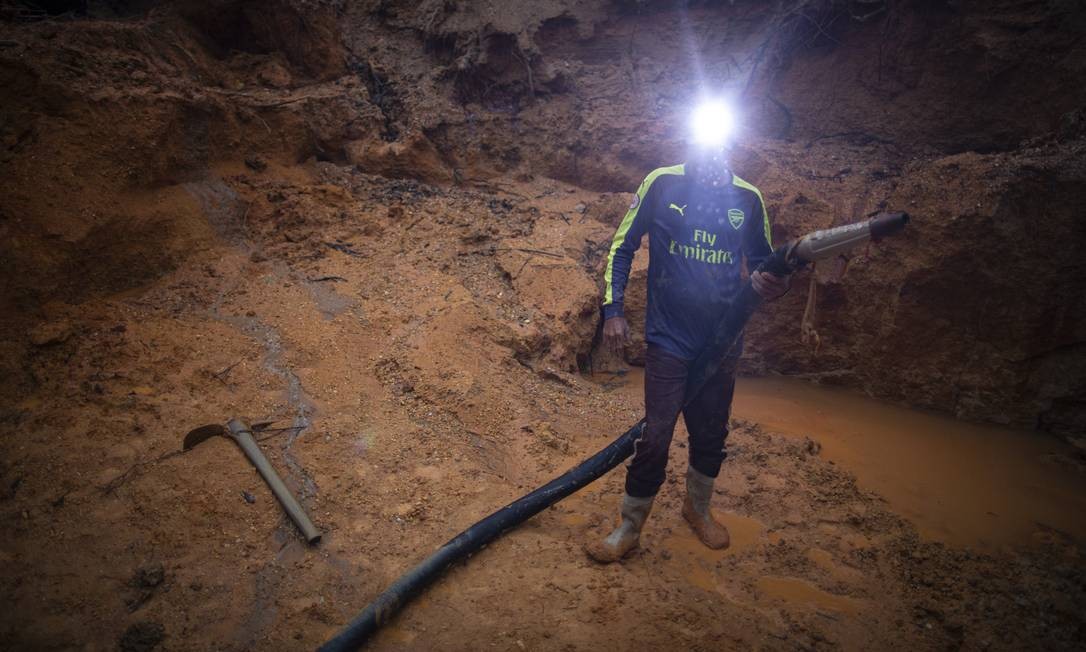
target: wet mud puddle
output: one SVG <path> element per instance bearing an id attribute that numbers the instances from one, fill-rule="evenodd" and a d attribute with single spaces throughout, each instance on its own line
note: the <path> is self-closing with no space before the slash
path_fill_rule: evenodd
<path id="1" fill-rule="evenodd" d="M 957 546 L 992 550 L 1033 544 L 1055 535 L 1086 544 L 1086 478 L 1073 447 L 1051 435 L 959 421 L 942 415 L 896 406 L 846 390 L 816 386 L 801 380 L 782 378 L 739 378 L 733 405 L 733 417 L 757 423 L 772 431 L 798 437 L 809 437 L 822 445 L 821 455 L 856 476 L 859 485 L 882 496 L 892 509 L 914 523 L 922 537 Z M 643 370 L 636 368 L 607 382 L 616 390 L 628 394 L 632 400 L 641 401 Z M 796 595 L 798 591 L 771 583 L 763 588 L 768 593 Z"/>
<path id="2" fill-rule="evenodd" d="M 730 593 L 718 569 L 721 562 L 728 557 L 738 556 L 746 550 L 756 544 L 764 532 L 764 525 L 758 520 L 714 509 L 713 514 L 718 521 L 727 527 L 731 538 L 731 543 L 728 548 L 721 550 L 710 550 L 702 544 L 688 527 L 680 526 L 672 529 L 671 533 L 661 541 L 661 548 L 669 553 L 670 557 L 682 570 L 683 575 L 689 583 L 706 591 L 717 592 L 727 597 Z"/>
<path id="3" fill-rule="evenodd" d="M 738 381 L 733 411 L 736 417 L 763 424 L 766 428 L 794 436 L 808 436 L 822 444 L 822 455 L 856 475 L 858 484 L 883 496 L 894 510 L 914 522 L 923 537 L 954 545 L 984 548 L 1024 545 L 1055 533 L 1086 543 L 1086 480 L 1072 446 L 1051 435 L 958 421 L 945 416 L 891 405 L 846 390 L 818 387 L 800 380 L 779 378 L 745 378 Z"/>
<path id="4" fill-rule="evenodd" d="M 792 577 L 764 576 L 757 579 L 756 586 L 763 602 L 807 605 L 822 610 L 833 612 L 855 613 L 860 610 L 862 603 L 856 599 L 823 591 L 807 581 Z"/>

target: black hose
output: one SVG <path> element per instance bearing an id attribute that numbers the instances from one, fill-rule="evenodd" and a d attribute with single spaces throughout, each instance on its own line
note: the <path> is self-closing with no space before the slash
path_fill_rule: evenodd
<path id="1" fill-rule="evenodd" d="M 554 480 L 488 516 L 458 535 L 402 576 L 371 603 L 339 633 L 320 648 L 321 652 L 357 649 L 382 626 L 391 620 L 403 605 L 427 587 L 455 562 L 470 555 L 517 525 L 597 479 L 631 455 L 644 424 L 643 419 L 598 453 Z"/>
<path id="2" fill-rule="evenodd" d="M 631 455 L 646 421 L 642 419 L 605 448 L 564 474 L 483 519 L 458 535 L 401 577 L 333 638 L 319 648 L 320 652 L 333 652 L 359 649 L 377 629 L 391 620 L 404 604 L 422 591 L 454 563 L 469 556 L 493 540 L 550 506 L 596 480 Z M 740 336 L 747 322 L 762 300 L 747 281 L 739 292 L 721 326 L 703 353 L 693 363 L 686 393 L 688 402 L 718 369 Z M 786 260 L 788 246 L 778 248 L 758 269 L 785 274 L 793 270 Z"/>

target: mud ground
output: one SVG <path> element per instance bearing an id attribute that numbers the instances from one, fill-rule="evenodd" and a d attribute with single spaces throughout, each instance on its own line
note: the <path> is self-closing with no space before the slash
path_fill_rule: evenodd
<path id="1" fill-rule="evenodd" d="M 0 2 L 0 493 L 0 647 L 7 649 L 313 650 L 405 570 L 467 526 L 575 464 L 641 417 L 640 399 L 628 362 L 638 362 L 645 256 L 638 256 L 628 303 L 636 340 L 619 361 L 596 350 L 602 260 L 632 190 L 649 169 L 681 160 L 679 120 L 703 71 L 689 64 L 692 42 L 714 84 L 745 84 L 753 123 L 733 163 L 764 192 L 777 241 L 891 208 L 914 213 L 907 235 L 855 258 L 844 281 L 819 268 L 821 351 L 797 337 L 808 277 L 750 324 L 744 369 L 854 387 L 905 405 L 1081 438 L 1086 410 L 1081 204 L 1086 170 L 1081 12 L 1071 2 L 709 3 L 683 13 L 661 3 L 547 2 L 495 4 L 214 0 L 92 3 L 92 16 L 27 14 L 21 2 Z M 737 418 L 715 506 L 736 543 L 722 554 L 700 549 L 679 517 L 685 434 L 678 432 L 669 476 L 639 553 L 621 567 L 590 564 L 580 545 L 610 527 L 621 488 L 621 470 L 540 515 L 448 574 L 378 637 L 372 649 L 712 649 L 1071 650 L 1086 647 L 1086 568 L 1079 528 L 1027 522 L 1028 536 L 993 547 L 936 538 L 818 442 L 768 427 L 777 416 L 765 401 L 766 418 Z M 235 416 L 271 423 L 261 445 L 325 534 L 319 547 L 305 547 L 259 477 L 231 442 L 217 439 L 180 454 L 185 432 Z M 985 458 L 979 444 L 938 465 L 960 475 Z M 1084 453 L 1064 447 L 1065 468 L 1080 474 Z M 877 16 L 859 21 L 841 8 L 876 4 Z M 1066 504 L 1037 488 L 1033 504 Z"/>
<path id="2" fill-rule="evenodd" d="M 316 163 L 287 182 L 273 170 L 221 169 L 219 181 L 193 187 L 190 200 L 219 215 L 232 243 L 214 247 L 145 289 L 82 303 L 52 305 L 50 319 L 34 328 L 29 362 L 39 386 L 4 411 L 3 472 L 5 529 L 0 572 L 8 605 L 2 635 L 8 647 L 105 649 L 160 640 L 163 649 L 307 649 L 322 642 L 404 570 L 475 520 L 542 483 L 600 447 L 640 416 L 637 389 L 597 358 L 593 377 L 569 371 L 576 352 L 533 358 L 542 323 L 551 332 L 589 310 L 572 290 L 583 275 L 584 240 L 611 229 L 581 212 L 591 197 L 557 182 L 515 183 L 489 191 L 451 190 L 369 176 L 347 167 Z M 373 649 L 721 649 L 1074 649 L 1083 643 L 1084 576 L 1080 544 L 1056 530 L 1017 550 L 984 552 L 922 540 L 915 527 L 819 454 L 819 445 L 738 421 L 714 506 L 733 532 L 733 548 L 717 554 L 699 547 L 679 516 L 685 435 L 678 433 L 669 476 L 639 554 L 621 566 L 601 567 L 587 560 L 580 546 L 611 524 L 623 476 L 618 471 L 525 524 L 449 574 L 378 637 Z M 268 433 L 263 447 L 326 534 L 320 546 L 307 548 L 240 452 L 227 440 L 211 440 L 185 454 L 173 455 L 187 429 L 236 415 L 297 429 Z"/>

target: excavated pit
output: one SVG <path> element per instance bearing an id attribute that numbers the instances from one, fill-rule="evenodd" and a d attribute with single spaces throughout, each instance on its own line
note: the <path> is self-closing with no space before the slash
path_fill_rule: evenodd
<path id="1" fill-rule="evenodd" d="M 623 480 L 618 471 L 529 521 L 440 582 L 373 641 L 372 649 L 675 649 L 1079 649 L 1085 645 L 1082 501 L 1086 491 L 1086 267 L 1081 260 L 1086 196 L 1086 13 L 1074 3 L 797 0 L 793 2 L 374 2 L 229 0 L 142 2 L 0 2 L 0 425 L 0 508 L 9 526 L 0 538 L 0 584 L 11 606 L 0 619 L 0 646 L 15 649 L 314 649 L 402 572 L 463 528 L 591 454 L 640 417 L 646 253 L 636 259 L 627 304 L 634 339 L 619 359 L 599 348 L 602 272 L 614 230 L 646 172 L 683 160 L 682 121 L 703 85 L 735 89 L 747 122 L 732 165 L 763 190 L 775 242 L 893 208 L 913 215 L 905 235 L 854 257 L 843 279 L 828 264 L 804 273 L 749 325 L 728 459 L 713 503 L 736 543 L 722 554 L 700 548 L 679 516 L 686 453 L 683 427 L 641 553 L 619 568 L 590 564 L 580 546 L 611 524 Z M 326 536 L 308 549 L 242 454 L 225 439 L 173 456 L 188 429 L 233 415 L 292 427 L 262 445 Z M 811 275 L 817 278 L 819 350 L 800 342 L 800 323 Z"/>

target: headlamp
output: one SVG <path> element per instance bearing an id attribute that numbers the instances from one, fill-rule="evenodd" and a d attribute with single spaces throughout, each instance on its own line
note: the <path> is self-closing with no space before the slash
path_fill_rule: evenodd
<path id="1" fill-rule="evenodd" d="M 730 140 L 735 128 L 735 115 L 731 108 L 726 102 L 719 100 L 708 100 L 699 105 L 694 111 L 691 117 L 690 128 L 692 141 L 701 147 L 721 147 L 727 144 Z"/>

